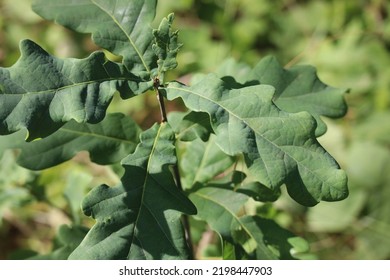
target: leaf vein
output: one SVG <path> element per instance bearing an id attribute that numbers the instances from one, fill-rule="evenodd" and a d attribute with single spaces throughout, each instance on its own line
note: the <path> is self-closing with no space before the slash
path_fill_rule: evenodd
<path id="1" fill-rule="evenodd" d="M 120 23 L 117 18 L 108 11 L 103 8 L 105 7 L 100 6 L 95 0 L 91 0 L 96 6 L 104 12 L 110 17 L 111 17 L 114 22 L 125 35 L 133 48 L 136 52 L 147 72 L 150 73 L 150 70 L 142 55 L 132 39 L 130 34 L 126 31 Z M 134 25 L 132 28 L 133 28 L 136 26 Z"/>

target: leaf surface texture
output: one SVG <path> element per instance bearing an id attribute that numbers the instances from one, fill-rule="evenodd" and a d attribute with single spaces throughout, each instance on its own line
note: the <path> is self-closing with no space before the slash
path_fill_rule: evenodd
<path id="1" fill-rule="evenodd" d="M 24 40 L 20 44 L 21 58 L 10 68 L 0 68 L 0 104 L 1 108 L 0 117 L 0 134 L 9 134 L 23 128 L 28 128 L 28 140 L 47 136 L 57 130 L 65 123 L 73 119 L 78 122 L 98 123 L 105 117 L 107 107 L 110 103 L 115 92 L 119 92 L 124 98 L 130 97 L 147 89 L 149 85 L 140 83 L 140 79 L 127 71 L 123 66 L 106 60 L 103 52 L 96 52 L 84 59 L 60 59 L 53 57 L 32 41 Z"/>
<path id="2" fill-rule="evenodd" d="M 294 114 L 282 111 L 273 103 L 274 87 L 266 85 L 258 85 L 235 89 L 230 88 L 229 84 L 211 74 L 198 83 L 190 87 L 177 83 L 171 83 L 166 90 L 168 99 L 182 98 L 187 107 L 194 111 L 201 111 L 209 114 L 213 130 L 217 136 L 216 143 L 228 155 L 244 154 L 246 163 L 253 177 L 262 184 L 272 189 L 278 189 L 282 184 L 286 184 L 290 195 L 297 201 L 305 205 L 314 205 L 321 200 L 341 200 L 347 196 L 347 180 L 345 172 L 340 169 L 337 163 L 321 146 L 316 139 L 314 132 L 316 127 L 316 123 L 313 117 L 305 111 Z"/>
<path id="3" fill-rule="evenodd" d="M 33 170 L 39 170 L 51 167 L 64 162 L 72 158 L 80 151 L 88 151 L 91 161 L 103 165 L 116 163 L 134 151 L 139 141 L 139 135 L 141 130 L 138 126 L 131 118 L 120 113 L 108 114 L 103 121 L 97 124 L 92 124 L 78 123 L 75 121 L 70 121 L 53 134 L 45 138 L 35 141 L 29 142 L 25 142 L 21 133 L 17 133 L 19 137 L 15 139 L 16 134 L 9 135 L 0 137 L 1 142 L 0 153 L 3 149 L 12 148 L 20 149 L 20 153 L 17 159 L 18 164 L 26 168 Z"/>
<path id="4" fill-rule="evenodd" d="M 115 54 L 123 57 L 123 61 L 127 68 L 134 73 L 141 74 L 149 76 L 152 69 L 156 67 L 156 60 L 155 55 L 152 49 L 153 36 L 151 27 L 151 23 L 155 16 L 156 0 L 47 0 L 33 0 L 33 10 L 41 16 L 49 20 L 53 20 L 62 25 L 81 33 L 91 33 L 93 41 L 99 46 L 106 49 Z"/>
<path id="5" fill-rule="evenodd" d="M 275 57 L 269 56 L 260 61 L 249 74 L 248 82 L 254 80 L 258 81 L 262 84 L 272 85 L 275 89 L 275 93 L 273 100 L 278 107 L 285 111 L 293 113 L 302 111 L 306 111 L 315 117 L 317 122 L 316 135 L 318 136 L 326 133 L 326 124 L 321 120 L 320 116 L 324 116 L 334 118 L 338 118 L 345 115 L 347 108 L 344 98 L 346 90 L 331 87 L 321 82 L 317 75 L 315 68 L 308 65 L 300 65 L 294 66 L 289 69 L 283 69 Z"/>

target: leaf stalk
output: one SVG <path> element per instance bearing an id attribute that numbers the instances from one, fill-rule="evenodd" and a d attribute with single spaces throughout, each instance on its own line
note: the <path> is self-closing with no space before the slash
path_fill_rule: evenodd
<path id="1" fill-rule="evenodd" d="M 167 122 L 167 118 L 166 111 L 163 94 L 162 95 L 161 88 L 162 86 L 158 77 L 155 77 L 154 79 L 153 86 L 156 93 L 156 96 L 159 103 L 160 109 L 161 119 L 161 123 L 163 123 Z"/>

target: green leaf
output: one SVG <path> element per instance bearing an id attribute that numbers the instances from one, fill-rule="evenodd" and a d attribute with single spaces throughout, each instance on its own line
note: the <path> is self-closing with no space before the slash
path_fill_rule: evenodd
<path id="1" fill-rule="evenodd" d="M 0 116 L 0 134 L 9 134 L 23 128 L 28 128 L 28 140 L 47 136 L 61 127 L 64 123 L 73 119 L 80 123 L 84 122 L 95 123 L 100 122 L 105 116 L 106 110 L 115 92 L 119 91 L 123 98 L 130 97 L 147 89 L 151 85 L 145 84 L 139 84 L 140 79 L 126 71 L 123 66 L 106 60 L 102 52 L 96 52 L 84 59 L 59 59 L 50 55 L 32 41 L 26 40 L 20 43 L 21 57 L 11 68 L 0 68 L 0 105 L 1 109 Z"/>
<path id="2" fill-rule="evenodd" d="M 321 200 L 331 201 L 344 199 L 348 194 L 346 173 L 339 169 L 337 162 L 322 148 L 315 138 L 314 131 L 316 127 L 316 122 L 307 111 L 293 114 L 282 111 L 272 102 L 274 91 L 273 87 L 266 85 L 251 86 L 238 89 L 230 89 L 225 82 L 214 75 L 209 75 L 202 81 L 190 87 L 177 83 L 171 83 L 167 88 L 167 96 L 170 100 L 181 97 L 186 105 L 192 110 L 206 112 L 210 115 L 212 127 L 217 137 L 216 143 L 227 154 L 232 156 L 243 153 L 250 172 L 257 181 L 273 190 L 277 190 L 285 182 L 290 195 L 299 203 L 310 206 L 314 205 Z"/>
<path id="3" fill-rule="evenodd" d="M 175 136 L 167 122 L 162 124 L 154 126 L 141 134 L 141 142 L 134 153 L 130 155 L 122 161 L 125 171 L 121 184 L 111 188 L 105 185 L 94 188 L 85 199 L 83 203 L 83 210 L 86 215 L 96 219 L 96 223 L 81 244 L 71 255 L 70 259 L 187 259 L 189 254 L 180 220 L 181 213 L 192 214 L 196 213 L 195 207 L 177 187 L 168 166 L 176 164 L 175 148 L 174 144 Z"/>
<path id="4" fill-rule="evenodd" d="M 222 256 L 223 260 L 238 260 L 239 258 L 237 257 L 236 250 L 236 246 L 233 244 L 225 240 L 223 242 L 223 254 Z"/>
<path id="5" fill-rule="evenodd" d="M 210 134 L 212 130 L 210 123 L 210 118 L 207 113 L 191 111 L 187 113 L 179 112 L 171 112 L 168 116 L 168 120 L 174 130 L 176 134 L 178 139 L 182 141 L 191 141 L 195 140 L 199 138 L 206 142 L 209 138 Z"/>
<path id="6" fill-rule="evenodd" d="M 294 259 L 294 254 L 304 253 L 309 250 L 309 245 L 305 240 L 280 227 L 275 221 L 255 216 L 243 216 L 239 221 L 238 232 L 235 232 L 236 236 L 241 232 L 241 238 L 244 237 L 251 238 L 245 241 L 248 243 L 253 242 L 256 255 L 256 259 Z"/>
<path id="7" fill-rule="evenodd" d="M 304 252 L 308 250 L 307 242 L 300 238 L 301 242 L 297 242 L 297 238 L 293 234 L 279 226 L 273 221 L 254 216 L 244 216 L 242 210 L 249 197 L 247 196 L 222 187 L 216 187 L 202 186 L 198 185 L 198 190 L 190 193 L 189 197 L 196 206 L 198 210 L 197 217 L 207 222 L 213 230 L 219 233 L 224 242 L 227 247 L 223 249 L 224 258 L 230 258 L 234 255 L 242 258 L 271 259 L 292 259 L 292 248 L 297 252 Z"/>
<path id="8" fill-rule="evenodd" d="M 198 210 L 197 217 L 207 222 L 212 229 L 220 234 L 223 239 L 232 241 L 232 237 L 231 233 L 235 224 L 239 221 L 240 216 L 239 214 L 245 203 L 250 199 L 246 195 L 234 192 L 234 191 L 217 187 L 208 187 L 200 184 L 197 188 L 193 188 L 198 190 L 190 193 L 189 197 Z"/>
<path id="9" fill-rule="evenodd" d="M 4 153 L 9 149 L 21 144 L 23 141 L 24 143 L 24 138 L 26 134 L 26 132 L 25 130 L 21 130 L 17 132 L 10 135 L 2 136 L 0 136 L 0 159 L 2 158 Z"/>
<path id="10" fill-rule="evenodd" d="M 334 118 L 338 118 L 345 115 L 347 108 L 344 98 L 346 90 L 329 87 L 320 81 L 316 74 L 315 68 L 311 66 L 295 66 L 289 69 L 283 69 L 274 56 L 270 56 L 261 60 L 254 68 L 249 76 L 248 81 L 254 80 L 258 81 L 262 84 L 272 85 L 275 89 L 274 101 L 277 106 L 284 111 L 294 113 L 304 111 L 308 112 L 315 117 L 317 122 L 316 135 L 319 136 L 326 132 L 326 124 L 321 120 L 320 116 L 324 116 Z"/>
<path id="11" fill-rule="evenodd" d="M 204 142 L 199 139 L 189 143 L 180 161 L 181 162 L 182 178 L 182 183 L 185 188 L 191 188 L 196 182 L 203 183 L 207 182 L 224 172 L 227 169 L 232 166 L 234 162 L 234 158 L 227 155 L 221 151 L 219 147 L 215 143 L 215 138 L 212 136 L 208 142 Z"/>
<path id="12" fill-rule="evenodd" d="M 236 188 L 237 193 L 238 192 L 243 193 L 253 198 L 254 200 L 264 202 L 273 202 L 277 200 L 278 199 L 280 195 L 280 191 L 273 191 L 265 186 L 257 182 L 250 182 Z"/>
<path id="13" fill-rule="evenodd" d="M 158 63 L 158 77 L 159 75 L 161 80 L 164 72 L 171 70 L 177 67 L 177 63 L 176 58 L 178 52 L 182 45 L 178 43 L 178 31 L 171 32 L 171 26 L 173 22 L 174 18 L 174 14 L 170 14 L 168 17 L 163 19 L 158 29 L 153 30 L 153 34 L 155 38 L 155 43 L 152 47 L 154 51 L 158 58 L 157 65 Z"/>
<path id="14" fill-rule="evenodd" d="M 246 81 L 247 83 L 248 75 L 251 75 L 252 70 L 250 66 L 246 64 L 241 62 L 237 62 L 235 59 L 230 57 L 223 61 L 221 65 L 217 67 L 216 74 L 220 77 L 224 77 L 228 76 L 233 77 L 238 83 L 245 84 Z"/>
<path id="15" fill-rule="evenodd" d="M 213 230 L 219 233 L 222 239 L 229 246 L 225 249 L 230 251 L 230 253 L 226 252 L 224 247 L 223 253 L 225 258 L 232 254 L 231 250 L 234 250 L 234 254 L 245 256 L 254 253 L 257 247 L 262 254 L 260 259 L 276 259 L 276 257 L 266 246 L 263 241 L 260 241 L 263 235 L 258 227 L 250 225 L 248 228 L 245 224 L 245 218 L 242 216 L 244 204 L 248 201 L 249 197 L 243 194 L 226 189 L 221 186 L 214 185 L 213 187 L 205 186 L 194 192 L 188 195 L 198 209 L 197 217 L 207 222 Z M 260 239 L 255 239 L 256 237 Z"/>
<path id="16" fill-rule="evenodd" d="M 118 162 L 134 150 L 139 141 L 139 135 L 141 130 L 138 126 L 131 118 L 119 113 L 110 114 L 101 122 L 97 124 L 80 124 L 74 121 L 69 122 L 51 135 L 43 139 L 30 142 L 25 142 L 20 138 L 15 141 L 13 135 L 5 136 L 0 136 L 0 143 L 8 142 L 8 148 L 16 148 L 21 150 L 17 161 L 20 166 L 34 170 L 39 170 L 51 167 L 64 162 L 70 159 L 81 151 L 85 151 L 89 152 L 90 158 L 93 162 L 100 164 L 110 164 Z"/>
<path id="17" fill-rule="evenodd" d="M 92 33 L 92 39 L 97 45 L 106 49 L 115 54 L 123 57 L 123 62 L 129 70 L 140 75 L 144 73 L 146 79 L 150 78 L 150 73 L 152 69 L 156 67 L 156 60 L 155 55 L 152 49 L 153 37 L 151 23 L 155 16 L 156 0 L 53 0 L 33 0 L 33 10 L 45 19 L 52 20 L 64 26 L 81 33 Z"/>

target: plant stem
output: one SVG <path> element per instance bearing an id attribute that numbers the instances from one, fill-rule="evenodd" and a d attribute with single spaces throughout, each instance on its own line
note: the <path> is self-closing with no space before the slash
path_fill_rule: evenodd
<path id="1" fill-rule="evenodd" d="M 162 84 L 161 86 L 160 81 L 157 77 L 155 78 L 154 79 L 154 89 L 156 93 L 157 100 L 159 101 L 161 117 L 161 123 L 167 122 L 167 118 L 164 100 L 161 90 Z M 189 219 L 188 215 L 183 215 L 182 220 L 184 228 L 187 245 L 189 249 L 190 259 L 194 259 L 194 255 L 191 235 L 190 228 Z M 178 187 L 183 192 L 183 188 L 181 183 L 181 179 L 179 171 L 178 164 L 177 164 L 173 166 L 173 168 L 174 178 Z"/>
<path id="2" fill-rule="evenodd" d="M 155 78 L 154 79 L 154 89 L 156 93 L 157 99 L 159 103 L 160 107 L 161 119 L 161 123 L 167 122 L 167 118 L 166 111 L 165 107 L 164 98 L 161 91 L 161 86 L 160 81 L 157 77 Z"/>

